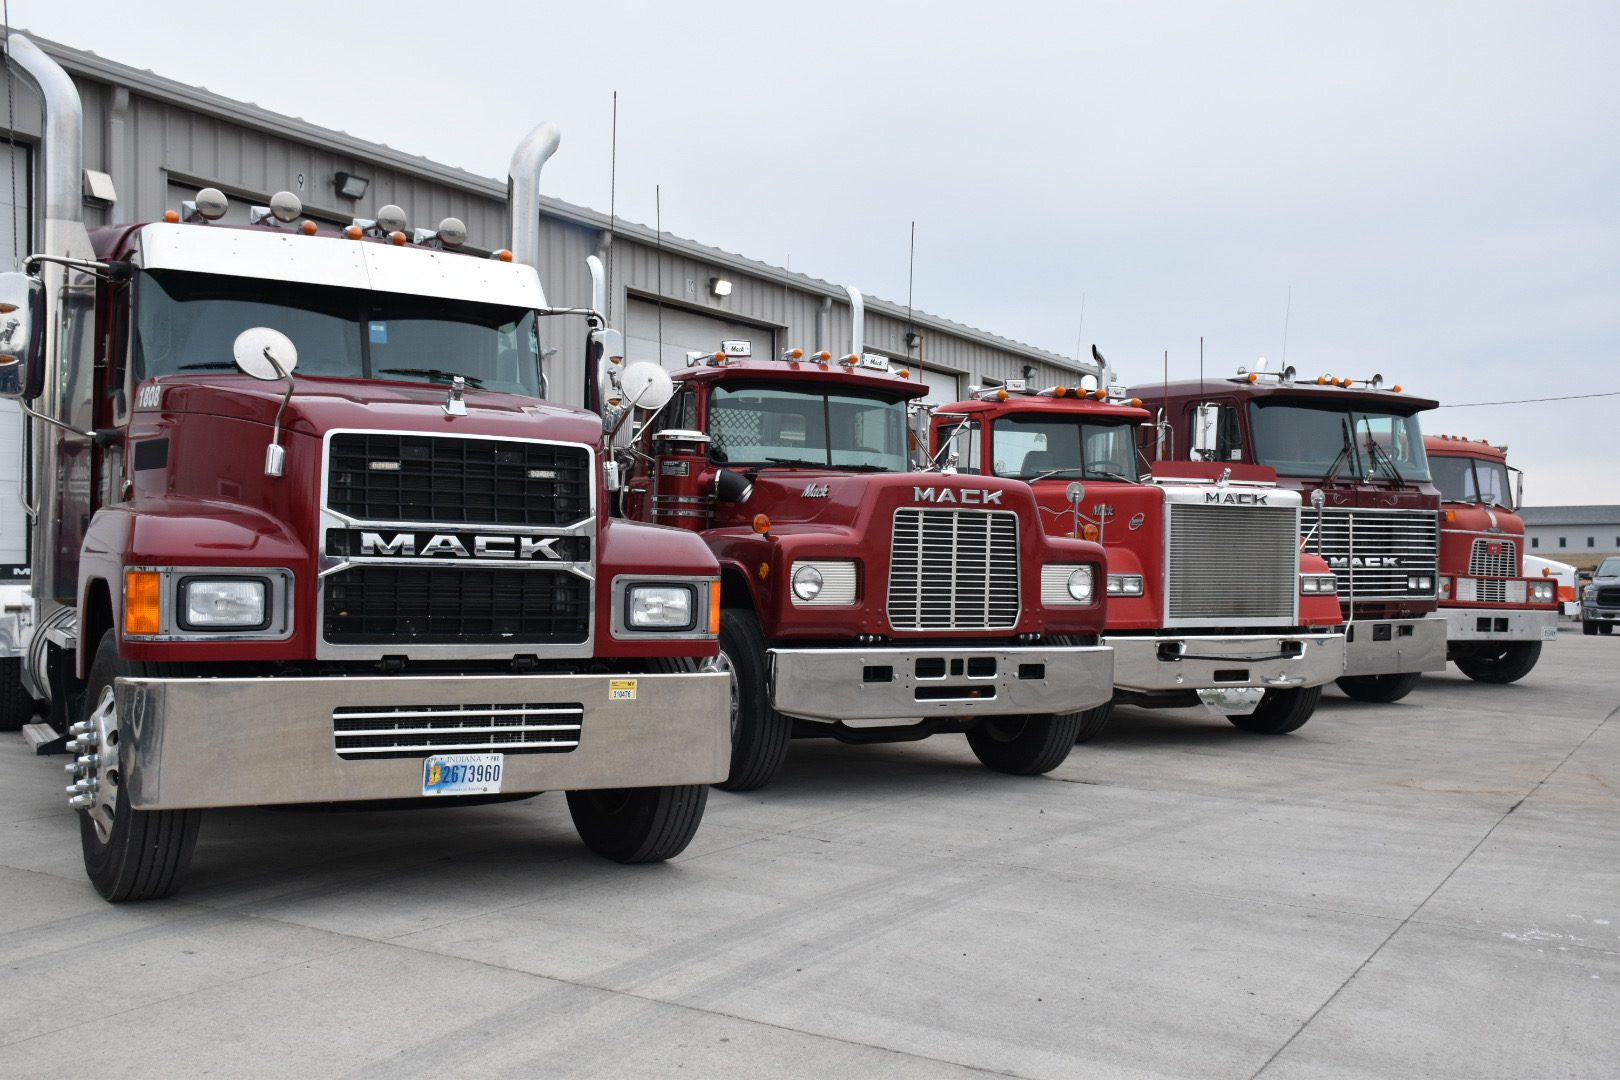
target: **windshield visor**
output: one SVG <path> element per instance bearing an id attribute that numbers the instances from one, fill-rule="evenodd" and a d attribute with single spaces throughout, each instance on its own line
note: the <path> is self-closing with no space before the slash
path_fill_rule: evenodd
<path id="1" fill-rule="evenodd" d="M 534 311 L 444 299 L 173 271 L 145 271 L 138 276 L 133 361 L 136 383 L 153 376 L 236 370 L 232 348 L 237 335 L 249 327 L 266 326 L 286 334 L 298 351 L 297 375 L 446 384 L 459 374 L 474 388 L 538 397 L 539 350 Z"/>
<path id="2" fill-rule="evenodd" d="M 733 466 L 768 465 L 844 468 L 891 472 L 908 471 L 906 410 L 904 399 L 852 392 L 772 387 L 716 386 L 708 400 L 708 427 L 712 460 Z"/>
<path id="3" fill-rule="evenodd" d="M 1249 411 L 1256 464 L 1273 467 L 1280 475 L 1323 478 L 1337 467 L 1337 476 L 1358 479 L 1423 481 L 1431 479 L 1418 416 L 1348 409 L 1333 405 L 1312 405 L 1252 402 Z"/>

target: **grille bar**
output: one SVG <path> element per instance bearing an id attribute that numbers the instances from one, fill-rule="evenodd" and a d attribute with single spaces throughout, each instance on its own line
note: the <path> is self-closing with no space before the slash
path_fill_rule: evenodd
<path id="1" fill-rule="evenodd" d="M 337 708 L 332 713 L 335 749 L 340 759 L 422 756 L 429 752 L 567 753 L 580 745 L 584 707 L 576 702 L 539 704 L 462 705 L 389 708 L 385 707 Z"/>
<path id="2" fill-rule="evenodd" d="M 591 582 L 568 572 L 540 569 L 485 569 L 459 566 L 429 567 L 355 564 L 324 579 L 324 640 L 334 644 L 386 644 L 404 647 L 423 644 L 492 644 L 503 645 L 578 644 L 587 640 L 590 626 Z"/>
<path id="3" fill-rule="evenodd" d="M 1167 614 L 1172 621 L 1226 619 L 1294 621 L 1297 600 L 1299 512 L 1295 507 L 1234 506 L 1173 503 L 1169 507 Z"/>
<path id="4" fill-rule="evenodd" d="M 1308 511 L 1302 517 L 1302 531 L 1308 539 L 1307 550 L 1320 551 L 1336 574 L 1341 602 L 1434 598 L 1438 567 L 1439 533 L 1438 515 L 1432 510 L 1390 510 L 1327 508 L 1321 510 L 1321 529 L 1317 536 L 1317 511 Z M 1428 576 L 1431 585 L 1426 591 L 1408 588 L 1410 576 Z"/>
<path id="5" fill-rule="evenodd" d="M 1488 577 L 1505 578 L 1518 576 L 1518 549 L 1515 541 L 1507 539 L 1475 538 L 1471 547 L 1468 575 L 1475 577 Z"/>
<path id="6" fill-rule="evenodd" d="M 887 611 L 890 624 L 894 630 L 1004 630 L 1016 627 L 1020 609 L 1018 531 L 1017 515 L 1009 512 L 904 508 L 897 510 L 893 522 Z"/>

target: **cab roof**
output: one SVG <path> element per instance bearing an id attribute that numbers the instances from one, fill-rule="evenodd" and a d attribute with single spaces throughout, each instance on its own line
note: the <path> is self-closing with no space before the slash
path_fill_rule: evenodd
<path id="1" fill-rule="evenodd" d="M 1128 392 L 1149 402 L 1161 400 L 1167 395 L 1172 398 L 1212 399 L 1218 397 L 1240 397 L 1273 403 L 1294 399 L 1307 404 L 1335 404 L 1344 403 L 1408 415 L 1438 407 L 1439 401 L 1393 390 L 1360 385 L 1343 386 L 1317 382 L 1315 377 L 1282 384 L 1274 374 L 1252 382 L 1245 376 L 1207 378 L 1203 380 L 1177 380 L 1166 383 L 1148 382 L 1135 384 Z"/>

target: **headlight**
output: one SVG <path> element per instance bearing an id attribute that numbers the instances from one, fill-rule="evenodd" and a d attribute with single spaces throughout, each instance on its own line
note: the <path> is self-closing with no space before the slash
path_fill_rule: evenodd
<path id="1" fill-rule="evenodd" d="M 1409 591 L 1420 592 L 1426 592 L 1433 588 L 1433 577 L 1425 575 L 1423 576 L 1411 576 L 1408 580 L 1408 587 Z"/>
<path id="2" fill-rule="evenodd" d="M 1107 595 L 1111 597 L 1121 596 L 1132 597 L 1144 595 L 1144 579 L 1142 575 L 1128 574 L 1109 574 L 1107 578 Z"/>
<path id="3" fill-rule="evenodd" d="M 1069 596 L 1079 603 L 1088 604 L 1092 602 L 1094 591 L 1094 573 L 1091 566 L 1083 566 L 1076 569 L 1067 577 L 1067 589 Z"/>
<path id="4" fill-rule="evenodd" d="M 1336 576 L 1331 574 L 1306 574 L 1301 576 L 1301 593 L 1309 595 L 1336 594 Z"/>
<path id="5" fill-rule="evenodd" d="M 179 585 L 179 610 L 183 613 L 180 623 L 182 629 L 212 630 L 217 629 L 262 629 L 268 624 L 267 611 L 268 582 L 261 579 L 194 578 L 182 580 Z"/>
<path id="6" fill-rule="evenodd" d="M 1595 600 L 1596 594 L 1596 586 L 1589 584 L 1583 588 L 1581 596 L 1586 600 Z"/>
<path id="7" fill-rule="evenodd" d="M 792 588 L 795 596 L 801 600 L 808 601 L 815 599 L 822 592 L 823 578 L 821 572 L 813 565 L 801 565 L 794 572 L 792 576 Z"/>
<path id="8" fill-rule="evenodd" d="M 1555 586 L 1549 582 L 1534 582 L 1532 586 L 1532 599 L 1536 602 L 1551 602 L 1555 597 Z"/>
<path id="9" fill-rule="evenodd" d="M 694 628 L 695 588 L 683 585 L 646 585 L 630 587 L 627 598 L 627 625 L 634 629 L 686 630 Z"/>

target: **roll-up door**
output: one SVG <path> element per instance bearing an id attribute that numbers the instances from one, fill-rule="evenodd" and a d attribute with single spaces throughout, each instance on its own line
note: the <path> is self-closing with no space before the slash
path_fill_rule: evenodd
<path id="1" fill-rule="evenodd" d="M 627 361 L 660 360 L 666 369 L 673 371 L 685 369 L 687 352 L 714 353 L 723 340 L 741 339 L 751 342 L 753 358 L 766 359 L 774 357 L 776 345 L 774 330 L 756 325 L 733 321 L 710 313 L 669 306 L 660 307 L 653 301 L 631 295 L 627 305 L 625 344 Z"/>

